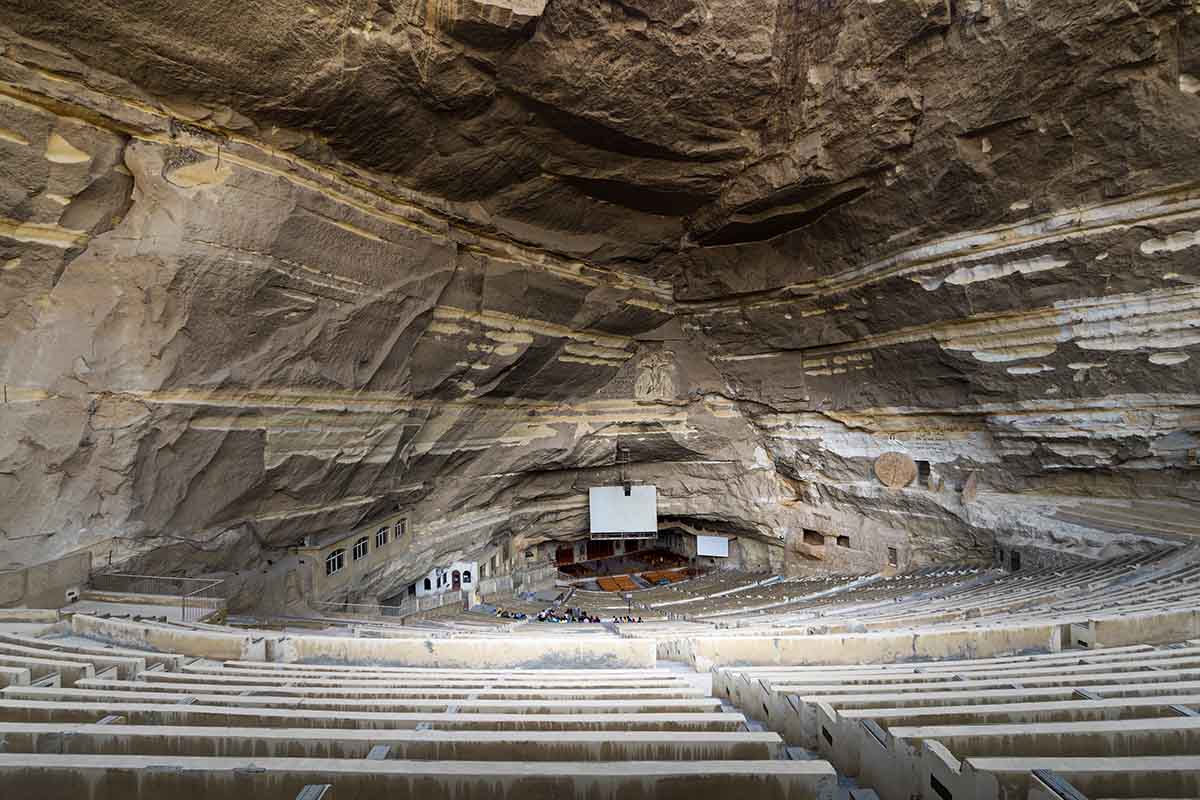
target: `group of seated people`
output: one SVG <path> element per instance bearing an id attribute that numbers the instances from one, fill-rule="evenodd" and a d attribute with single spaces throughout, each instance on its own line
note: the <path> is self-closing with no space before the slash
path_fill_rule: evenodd
<path id="1" fill-rule="evenodd" d="M 571 607 L 564 609 L 557 609 L 549 607 L 538 613 L 537 620 L 541 622 L 562 623 L 574 623 L 578 622 L 589 623 L 600 623 L 601 619 L 580 608 Z"/>
<path id="2" fill-rule="evenodd" d="M 495 616 L 500 618 L 518 620 L 524 620 L 528 619 L 528 615 L 526 613 L 519 611 L 515 611 L 515 612 L 504 609 L 497 608 L 495 612 Z"/>
<path id="3" fill-rule="evenodd" d="M 601 623 L 602 619 L 581 608 L 573 607 L 562 609 L 551 606 L 540 611 L 536 616 L 537 622 L 562 623 Z M 516 620 L 526 620 L 530 617 L 524 612 L 507 610 L 502 608 L 495 609 L 495 617 Z M 625 616 L 615 616 L 611 619 L 613 624 L 626 623 L 639 623 L 643 621 L 641 617 Z"/>

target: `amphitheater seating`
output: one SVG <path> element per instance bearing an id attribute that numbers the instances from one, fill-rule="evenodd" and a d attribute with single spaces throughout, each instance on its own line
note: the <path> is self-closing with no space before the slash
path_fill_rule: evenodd
<path id="1" fill-rule="evenodd" d="M 232 788 L 292 798 L 309 785 L 333 785 L 328 800 L 350 797 L 719 797 L 870 798 L 869 786 L 886 800 L 1067 800 L 1195 797 L 1200 786 L 1200 563 L 1194 550 L 1164 549 L 1108 560 L 1014 573 L 968 566 L 928 568 L 893 576 L 810 575 L 791 579 L 735 572 L 715 573 L 635 593 L 645 625 L 568 625 L 502 620 L 460 610 L 443 618 L 406 623 L 356 622 L 319 633 L 76 615 L 39 637 L 0 633 L 0 786 L 30 797 L 209 795 Z M 567 602 L 603 615 L 605 592 L 576 592 Z M 692 670 L 655 668 L 655 654 Z M 711 670 L 711 690 L 698 673 Z"/>
<path id="2" fill-rule="evenodd" d="M 330 797 L 387 798 L 627 798 L 633 786 L 644 796 L 833 798 L 836 784 L 833 769 L 823 761 L 787 759 L 779 734 L 749 729 L 745 717 L 710 696 L 685 674 L 656 669 L 456 669 L 285 663 L 272 661 L 195 659 L 68 640 L 26 638 L 18 647 L 44 654 L 42 661 L 78 668 L 88 658 L 91 672 L 54 687 L 12 683 L 0 691 L 0 784 L 11 797 L 207 797 L 233 789 L 247 796 L 295 798 L 308 785 L 333 785 Z M 77 660 L 55 660 L 70 651 Z"/>
<path id="3" fill-rule="evenodd" d="M 1046 775 L 1034 776 L 1034 769 L 1052 773 L 1089 797 L 1192 797 L 1200 780 L 1200 641 L 1165 647 L 1137 646 L 986 659 L 848 667 L 720 668 L 714 678 L 714 692 L 734 702 L 795 745 L 814 749 L 843 773 L 875 789 L 884 800 L 923 798 L 1032 798 L 1046 789 Z"/>
<path id="4" fill-rule="evenodd" d="M 1028 649 L 1054 650 L 1064 646 L 1097 647 L 1145 641 L 1165 642 L 1198 634 L 1196 609 L 1200 606 L 1200 569 L 1191 550 L 1166 549 L 1118 559 L 1017 573 L 961 568 L 929 569 L 892 578 L 865 577 L 747 614 L 696 616 L 688 619 L 709 624 L 710 631 L 667 624 L 641 630 L 621 629 L 623 637 L 656 639 L 660 658 L 686 660 L 701 669 L 723 664 L 807 664 L 884 661 L 908 658 L 941 658 L 965 655 L 969 646 L 975 655 L 987 656 Z"/>

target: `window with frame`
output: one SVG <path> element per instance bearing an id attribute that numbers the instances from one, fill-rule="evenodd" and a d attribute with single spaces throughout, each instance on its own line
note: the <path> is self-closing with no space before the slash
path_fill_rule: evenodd
<path id="1" fill-rule="evenodd" d="M 344 566 L 344 557 L 345 553 L 344 549 L 338 549 L 328 554 L 326 558 L 326 575 L 330 576 L 342 570 Z"/>
<path id="2" fill-rule="evenodd" d="M 356 561 L 366 557 L 369 547 L 368 538 L 364 536 L 356 542 L 353 548 L 353 559 Z"/>
<path id="3" fill-rule="evenodd" d="M 389 538 L 389 527 L 382 527 L 376 532 L 375 539 L 375 546 L 377 549 L 386 545 Z"/>
<path id="4" fill-rule="evenodd" d="M 472 582 L 471 571 L 467 570 L 462 573 L 462 584 L 468 584 Z"/>
<path id="5" fill-rule="evenodd" d="M 426 577 L 423 582 L 423 587 L 425 591 L 432 591 L 432 586 L 430 578 Z"/>
<path id="6" fill-rule="evenodd" d="M 401 519 L 394 524 L 394 534 L 396 539 L 399 539 L 405 535 L 407 519 Z"/>

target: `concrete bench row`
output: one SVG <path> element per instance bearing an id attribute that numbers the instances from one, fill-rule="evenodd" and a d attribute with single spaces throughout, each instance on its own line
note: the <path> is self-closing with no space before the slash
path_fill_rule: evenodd
<path id="1" fill-rule="evenodd" d="M 466 798 L 655 797 L 722 798 L 739 795 L 794 800 L 835 798 L 837 777 L 827 762 L 791 759 L 777 732 L 751 730 L 745 718 L 680 674 L 644 668 L 528 670 L 281 662 L 239 656 L 221 661 L 186 658 L 153 661 L 126 646 L 76 645 L 35 639 L 18 643 L 0 641 L 0 656 L 56 661 L 56 667 L 77 669 L 56 685 L 14 682 L 0 690 L 0 784 L 15 797 L 200 798 L 228 791 L 291 799 L 308 785 L 333 784 L 333 798 Z"/>
<path id="2" fill-rule="evenodd" d="M 662 625 L 652 630 L 621 631 L 632 638 L 655 638 L 660 658 L 692 660 L 702 670 L 714 663 L 754 663 L 760 656 L 743 641 L 756 640 L 763 642 L 812 635 L 835 635 L 914 630 L 929 635 L 944 629 L 965 630 L 976 636 L 996 627 L 1037 629 L 1049 623 L 1061 626 L 1058 632 L 1045 631 L 1064 645 L 1098 646 L 1119 643 L 1119 631 L 1100 632 L 1092 622 L 1096 617 L 1164 614 L 1171 611 L 1194 610 L 1200 603 L 1200 571 L 1190 560 L 1192 556 L 1175 549 L 1093 563 L 1019 573 L 930 572 L 864 581 L 796 603 L 776 603 L 753 614 L 716 613 L 708 619 L 724 629 L 697 636 L 695 629 Z M 740 639 L 723 645 L 713 641 L 721 636 Z M 940 657 L 938 652 L 917 652 L 915 657 Z M 1176 637 L 1191 635 L 1182 628 L 1173 632 Z M 780 663 L 787 663 L 791 655 L 780 657 Z"/>
<path id="3" fill-rule="evenodd" d="M 1033 764 L 1092 797 L 1182 797 L 1200 778 L 1200 648 L 1189 641 L 1170 647 L 1129 646 L 1107 650 L 835 668 L 803 666 L 719 669 L 714 675 L 714 694 L 730 699 L 793 745 L 810 748 L 860 784 L 873 787 L 884 800 L 1019 799 L 1058 796 L 1054 787 L 1032 774 Z M 1164 765 L 1174 758 L 1175 775 Z"/>
<path id="4" fill-rule="evenodd" d="M 235 794 L 246 797 L 294 798 L 307 785 L 333 784 L 333 798 L 343 795 L 361 800 L 554 800 L 582 796 L 592 800 L 627 800 L 631 797 L 688 798 L 692 800 L 726 800 L 731 797 L 752 797 L 764 800 L 795 800 L 799 798 L 832 798 L 836 789 L 836 774 L 826 762 L 808 761 L 557 762 L 551 763 L 342 759 L 210 758 L 127 755 L 50 755 L 0 754 L 0 777 L 13 797 L 64 798 L 170 798 L 188 800 Z"/>

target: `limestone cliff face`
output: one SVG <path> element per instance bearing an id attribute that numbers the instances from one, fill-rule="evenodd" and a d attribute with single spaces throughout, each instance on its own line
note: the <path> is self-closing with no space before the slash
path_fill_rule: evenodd
<path id="1" fill-rule="evenodd" d="M 1139 534 L 1187 535 L 1197 494 L 1200 190 L 1200 6 L 1191 0 L 893 1 L 389 0 L 183 4 L 0 1 L 0 309 L 0 561 L 28 562 L 113 540 L 155 570 L 255 567 L 308 534 L 323 535 L 410 508 L 418 555 L 375 575 L 360 595 L 385 595 L 434 566 L 512 538 L 516 545 L 585 535 L 587 486 L 627 475 L 660 485 L 662 515 L 682 529 L 738 534 L 750 561 L 771 568 L 876 566 L 896 546 L 905 564 L 988 556 L 994 542 L 1093 556 L 1144 546 Z M 923 462 L 918 485 L 888 491 L 871 469 L 885 451 Z M 853 535 L 855 554 L 805 545 L 803 529 Z"/>

